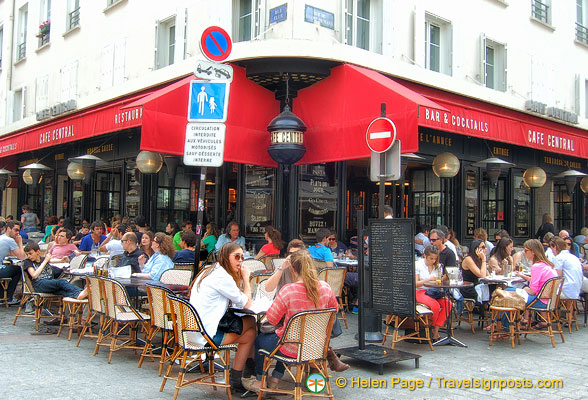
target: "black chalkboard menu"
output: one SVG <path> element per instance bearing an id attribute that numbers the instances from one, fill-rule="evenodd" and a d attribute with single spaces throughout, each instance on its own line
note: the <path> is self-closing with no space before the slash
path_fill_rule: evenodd
<path id="1" fill-rule="evenodd" d="M 415 295 L 415 270 L 414 247 L 415 225 L 414 219 L 369 219 L 369 253 L 370 291 L 371 295 L 370 302 L 370 307 L 373 311 L 385 314 L 391 314 L 414 317 L 416 304 Z"/>
<path id="2" fill-rule="evenodd" d="M 300 232 L 303 237 L 308 238 L 314 238 L 317 231 L 321 229 L 331 229 L 335 226 L 335 222 L 337 207 L 337 187 L 335 169 L 334 170 L 335 163 L 324 163 L 322 164 L 306 165 L 300 167 L 299 201 L 300 207 Z"/>

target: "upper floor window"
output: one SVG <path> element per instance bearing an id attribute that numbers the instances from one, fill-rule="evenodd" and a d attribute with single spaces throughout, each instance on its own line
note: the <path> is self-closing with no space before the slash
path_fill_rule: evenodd
<path id="1" fill-rule="evenodd" d="M 531 14 L 533 18 L 546 24 L 551 25 L 552 20 L 551 15 L 552 11 L 551 10 L 551 0 L 531 0 Z"/>
<path id="2" fill-rule="evenodd" d="M 370 49 L 370 0 L 346 0 L 345 13 L 345 42 L 346 44 L 368 50 Z"/>
<path id="3" fill-rule="evenodd" d="M 68 0 L 67 7 L 67 14 L 66 19 L 67 23 L 66 30 L 68 31 L 80 25 L 80 9 L 79 0 Z"/>
<path id="4" fill-rule="evenodd" d="M 507 70 L 506 45 L 489 39 L 482 35 L 481 42 L 482 44 L 481 49 L 482 59 L 481 70 L 482 83 L 489 88 L 502 91 L 506 91 L 506 74 Z"/>
<path id="5" fill-rule="evenodd" d="M 26 4 L 19 9 L 18 16 L 17 46 L 16 47 L 16 61 L 23 60 L 26 56 L 26 44 L 27 34 L 28 12 L 28 4 Z"/>
<path id="6" fill-rule="evenodd" d="M 160 21 L 159 22 L 156 27 L 157 31 L 156 38 L 156 52 L 155 69 L 163 68 L 163 67 L 174 64 L 176 41 L 176 16 Z"/>
<path id="7" fill-rule="evenodd" d="M 37 34 L 38 42 L 38 48 L 48 43 L 50 39 L 51 15 L 50 11 L 51 9 L 51 0 L 40 0 L 39 26 L 39 30 Z"/>
<path id="8" fill-rule="evenodd" d="M 425 17 L 425 68 L 434 71 L 443 73 L 448 75 L 452 75 L 452 27 L 451 22 L 431 14 L 427 13 Z"/>
<path id="9" fill-rule="evenodd" d="M 3 47 L 3 26 L 0 26 L 0 70 L 2 67 Z"/>
<path id="10" fill-rule="evenodd" d="M 234 0 L 233 4 L 234 28 L 233 37 L 235 38 L 235 42 L 248 41 L 257 37 L 260 33 L 260 8 L 261 4 L 260 0 Z"/>
<path id="11" fill-rule="evenodd" d="M 26 114 L 25 104 L 26 94 L 26 87 L 22 87 L 14 90 L 9 94 L 11 94 L 8 98 L 8 105 L 9 115 L 11 119 L 10 122 L 15 122 L 20 120 L 24 118 Z"/>
<path id="12" fill-rule="evenodd" d="M 576 25 L 576 40 L 583 43 L 588 45 L 588 0 L 576 0 L 576 8 L 577 12 Z"/>
<path id="13" fill-rule="evenodd" d="M 121 1 L 123 0 L 107 0 L 107 7 L 108 7 Z"/>

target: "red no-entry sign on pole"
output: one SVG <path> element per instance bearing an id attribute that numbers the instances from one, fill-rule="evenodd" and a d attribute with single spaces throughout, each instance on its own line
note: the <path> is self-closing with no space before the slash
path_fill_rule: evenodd
<path id="1" fill-rule="evenodd" d="M 366 134 L 366 141 L 368 146 L 373 152 L 382 153 L 390 149 L 396 138 L 396 128 L 394 123 L 389 119 L 384 117 L 380 117 L 373 120 L 368 127 Z"/>

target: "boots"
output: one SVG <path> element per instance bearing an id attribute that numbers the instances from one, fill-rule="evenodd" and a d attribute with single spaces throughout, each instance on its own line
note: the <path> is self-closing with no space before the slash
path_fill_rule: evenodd
<path id="1" fill-rule="evenodd" d="M 242 375 L 243 378 L 247 378 L 251 376 L 255 376 L 256 373 L 255 368 L 255 362 L 252 358 L 248 358 L 246 361 L 245 367 L 244 367 Z"/>
<path id="2" fill-rule="evenodd" d="M 335 353 L 331 347 L 329 347 L 327 354 L 327 359 L 329 368 L 333 371 L 336 372 L 342 372 L 348 369 L 349 365 L 341 361 L 337 355 Z"/>
<path id="3" fill-rule="evenodd" d="M 231 386 L 231 390 L 237 392 L 243 393 L 247 391 L 247 389 L 243 386 L 242 381 L 242 371 L 238 371 L 233 369 L 231 369 L 229 373 L 229 381 Z"/>

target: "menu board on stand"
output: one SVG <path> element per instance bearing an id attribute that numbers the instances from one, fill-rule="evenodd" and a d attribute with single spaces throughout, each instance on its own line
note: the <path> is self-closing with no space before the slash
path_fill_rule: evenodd
<path id="1" fill-rule="evenodd" d="M 300 186 L 300 209 L 301 235 L 314 238 L 316 232 L 320 229 L 331 229 L 335 226 L 335 222 L 337 205 L 337 188 L 333 164 L 315 164 L 317 165 L 304 166 L 308 168 L 306 173 L 303 172 Z"/>
<path id="2" fill-rule="evenodd" d="M 415 291 L 415 258 L 414 246 L 415 226 L 414 219 L 369 219 L 369 269 L 371 273 L 370 286 L 370 307 L 373 311 L 385 314 L 392 314 L 402 316 L 414 317 L 416 308 Z"/>

